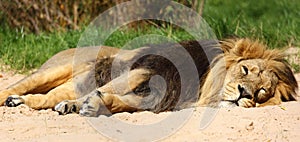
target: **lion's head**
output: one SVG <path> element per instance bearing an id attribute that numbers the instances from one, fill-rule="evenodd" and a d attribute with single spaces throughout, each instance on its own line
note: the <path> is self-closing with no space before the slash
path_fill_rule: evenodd
<path id="1" fill-rule="evenodd" d="M 252 41 L 248 39 L 240 39 L 238 40 L 229 40 L 221 42 L 221 47 L 224 52 L 216 58 L 209 72 L 201 89 L 200 105 L 223 106 L 221 107 L 235 106 L 250 107 L 280 104 L 283 101 L 290 101 L 296 99 L 296 95 L 297 83 L 291 70 L 287 62 L 285 61 L 283 52 L 276 50 L 269 50 L 262 44 L 257 41 Z"/>

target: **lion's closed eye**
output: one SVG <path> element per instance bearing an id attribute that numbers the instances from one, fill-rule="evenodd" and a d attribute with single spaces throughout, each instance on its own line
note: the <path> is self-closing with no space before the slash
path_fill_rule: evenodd
<path id="1" fill-rule="evenodd" d="M 246 66 L 242 66 L 241 68 L 243 75 L 248 75 L 248 68 Z"/>

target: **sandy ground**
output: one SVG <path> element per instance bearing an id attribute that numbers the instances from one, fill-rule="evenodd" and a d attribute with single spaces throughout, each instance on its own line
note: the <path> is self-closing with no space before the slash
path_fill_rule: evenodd
<path id="1" fill-rule="evenodd" d="M 19 106 L 15 108 L 10 108 L 4 106 L 0 107 L 0 141 L 35 141 L 39 142 L 48 141 L 133 141 L 148 141 L 152 140 L 165 141 L 245 141 L 300 141 L 300 102 L 289 102 L 278 106 L 272 106 L 261 108 L 238 108 L 211 110 L 208 108 L 198 108 L 188 109 L 176 112 L 166 112 L 158 114 L 154 114 L 150 112 L 139 112 L 131 114 L 127 113 L 120 113 L 109 117 L 105 116 L 101 116 L 98 118 L 89 118 L 81 117 L 76 114 L 62 116 L 50 109 L 46 110 L 33 110 L 24 105 Z M 0 72 L 0 90 L 1 90 L 25 76 L 22 75 Z M 296 74 L 297 79 L 300 80 L 300 75 Z"/>

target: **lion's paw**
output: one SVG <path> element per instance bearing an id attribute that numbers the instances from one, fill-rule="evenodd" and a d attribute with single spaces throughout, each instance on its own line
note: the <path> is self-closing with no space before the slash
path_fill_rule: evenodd
<path id="1" fill-rule="evenodd" d="M 89 103 L 84 103 L 79 112 L 80 115 L 83 116 L 90 117 L 94 117 L 98 116 L 98 107 L 93 105 Z"/>
<path id="2" fill-rule="evenodd" d="M 245 98 L 243 98 L 238 101 L 239 106 L 247 108 L 254 107 L 256 106 L 256 103 L 252 100 Z"/>
<path id="3" fill-rule="evenodd" d="M 79 107 L 76 101 L 64 100 L 66 101 L 63 101 L 58 104 L 54 107 L 54 110 L 58 112 L 61 115 L 63 115 L 71 113 L 78 113 L 79 111 Z"/>
<path id="4" fill-rule="evenodd" d="M 81 116 L 92 117 L 96 117 L 100 115 L 104 115 L 109 116 L 111 115 L 111 112 L 106 108 L 107 107 L 101 104 L 100 105 L 98 104 L 85 103 L 85 105 L 84 103 L 79 112 L 79 113 Z"/>
<path id="5" fill-rule="evenodd" d="M 8 97 L 5 102 L 5 105 L 9 107 L 15 107 L 19 105 L 24 104 L 25 101 L 24 100 L 21 96 L 17 95 L 12 95 Z"/>
<path id="6" fill-rule="evenodd" d="M 82 106 L 79 112 L 80 115 L 83 116 L 92 117 L 96 117 L 100 115 L 111 115 L 111 113 L 106 107 L 104 104 L 102 98 L 101 100 L 102 93 L 96 90 L 90 93 L 88 98 L 84 101 Z"/>
<path id="7" fill-rule="evenodd" d="M 101 99 L 95 96 L 93 96 L 88 98 L 86 99 L 88 100 L 85 100 L 79 112 L 80 115 L 83 116 L 91 117 L 95 117 L 99 114 L 97 114 L 99 107 L 100 103 L 99 102 L 95 103 L 95 100 L 99 100 Z"/>

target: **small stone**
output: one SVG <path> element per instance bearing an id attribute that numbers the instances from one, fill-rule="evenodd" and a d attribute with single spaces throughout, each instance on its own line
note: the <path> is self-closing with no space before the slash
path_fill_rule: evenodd
<path id="1" fill-rule="evenodd" d="M 119 133 L 122 133 L 122 131 L 118 129 L 119 130 L 115 130 Z"/>
<path id="2" fill-rule="evenodd" d="M 282 106 L 278 106 L 283 110 L 286 110 L 286 107 Z"/>
<path id="3" fill-rule="evenodd" d="M 254 123 L 252 122 L 246 126 L 246 130 L 251 131 L 254 129 Z"/>

